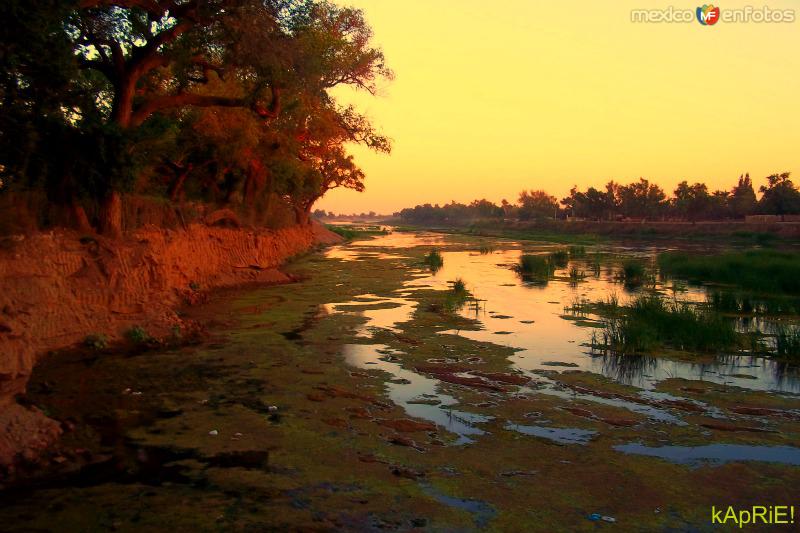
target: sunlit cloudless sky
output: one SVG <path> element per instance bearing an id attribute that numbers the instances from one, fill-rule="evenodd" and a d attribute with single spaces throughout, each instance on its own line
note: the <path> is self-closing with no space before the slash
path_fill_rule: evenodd
<path id="1" fill-rule="evenodd" d="M 397 78 L 381 85 L 379 96 L 337 89 L 339 101 L 354 104 L 394 141 L 392 155 L 374 154 L 356 145 L 350 149 L 367 176 L 365 193 L 335 189 L 314 207 L 345 213 L 372 211 L 388 213 L 421 203 L 467 202 L 477 198 L 514 201 L 522 189 L 544 189 L 561 199 L 573 187 L 600 186 L 612 179 L 626 183 L 645 176 L 671 192 L 680 180 L 703 181 L 712 189 L 730 189 L 740 174 L 748 171 L 759 186 L 768 174 L 800 169 L 800 3 L 789 1 L 720 3 L 722 10 L 752 5 L 757 8 L 795 9 L 795 23 L 720 23 L 705 27 L 697 23 L 632 23 L 631 9 L 676 7 L 694 10 L 698 4 L 585 0 L 568 2 L 524 0 L 338 0 L 342 4 L 362 9 Z"/>

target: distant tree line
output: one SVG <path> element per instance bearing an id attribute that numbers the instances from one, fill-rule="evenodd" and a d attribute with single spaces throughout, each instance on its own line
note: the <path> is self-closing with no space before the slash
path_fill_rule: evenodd
<path id="1" fill-rule="evenodd" d="M 333 187 L 363 189 L 364 174 L 344 148 L 347 143 L 359 143 L 379 152 L 389 152 L 390 144 L 357 109 L 337 103 L 330 90 L 344 85 L 374 93 L 379 83 L 392 77 L 380 49 L 372 45 L 372 32 L 359 10 L 321 0 L 6 0 L 0 5 L 0 193 L 43 191 L 51 206 L 64 208 L 76 226 L 115 235 L 120 229 L 120 193 L 132 192 L 174 202 L 189 199 L 269 214 L 277 201 L 293 209 L 299 223 L 306 220 L 315 201 Z"/>
<path id="2" fill-rule="evenodd" d="M 515 219 L 521 221 L 570 217 L 589 220 L 679 220 L 686 221 L 742 219 L 749 215 L 760 214 L 775 215 L 800 214 L 800 193 L 787 172 L 768 176 L 765 185 L 760 188 L 761 198 L 757 197 L 749 174 L 741 175 L 732 190 L 719 190 L 710 192 L 705 184 L 680 182 L 670 198 L 661 187 L 644 179 L 625 185 L 610 181 L 601 189 L 590 187 L 583 192 L 573 186 L 569 195 L 559 201 L 553 196 L 541 190 L 522 191 L 514 205 L 503 199 L 499 205 L 484 199 L 467 204 L 452 202 L 443 206 L 426 204 L 404 209 L 397 214 L 403 221 L 423 223 L 440 223 L 487 219 Z"/>

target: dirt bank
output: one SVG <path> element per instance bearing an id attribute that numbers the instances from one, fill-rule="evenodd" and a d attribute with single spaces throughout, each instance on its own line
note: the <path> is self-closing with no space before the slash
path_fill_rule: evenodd
<path id="1" fill-rule="evenodd" d="M 74 232 L 62 230 L 4 239 L 0 251 L 0 466 L 11 464 L 17 458 L 31 458 L 60 434 L 59 426 L 40 412 L 16 403 L 16 397 L 23 392 L 38 355 L 81 342 L 89 335 L 104 335 L 109 341 L 119 338 L 133 326 L 140 326 L 155 337 L 169 335 L 182 326 L 176 307 L 211 289 L 251 282 L 280 283 L 290 279 L 276 268 L 291 257 L 306 251 L 316 244 L 337 242 L 339 237 L 317 224 L 276 230 L 233 229 L 191 224 L 184 230 L 171 230 L 152 227 L 136 230 L 123 240 L 113 241 L 98 237 L 86 238 Z"/>

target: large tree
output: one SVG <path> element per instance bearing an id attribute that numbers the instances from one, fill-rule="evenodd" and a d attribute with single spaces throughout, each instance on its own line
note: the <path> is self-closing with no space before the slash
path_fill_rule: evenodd
<path id="1" fill-rule="evenodd" d="M 559 209 L 556 198 L 548 194 L 542 190 L 524 190 L 519 195 L 518 202 L 519 204 L 518 215 L 521 220 L 526 220 L 548 218 L 556 218 Z"/>
<path id="2" fill-rule="evenodd" d="M 741 218 L 754 213 L 757 207 L 757 199 L 749 173 L 738 178 L 738 182 L 732 189 L 729 202 L 731 213 L 734 217 Z"/>
<path id="3" fill-rule="evenodd" d="M 222 193 L 226 201 L 236 198 L 237 191 L 250 203 L 263 190 L 277 189 L 269 170 L 275 157 L 300 157 L 300 142 L 314 117 L 334 110 L 341 129 L 347 130 L 346 141 L 362 142 L 380 150 L 388 149 L 388 142 L 376 135 L 366 119 L 351 109 L 338 109 L 327 91 L 343 83 L 374 93 L 379 79 L 391 77 L 380 50 L 371 44 L 371 32 L 360 11 L 311 0 L 80 0 L 67 26 L 79 64 L 88 73 L 97 73 L 101 79 L 94 84 L 97 104 L 104 111 L 108 125 L 119 130 L 121 140 L 141 139 L 142 134 L 131 130 L 140 130 L 155 116 L 180 124 L 179 145 L 162 164 L 172 175 L 168 193 L 176 199 L 194 174 L 202 177 L 205 189 Z M 130 184 L 108 179 L 97 192 L 102 197 L 101 230 L 117 234 L 120 228 L 119 191 Z M 120 142 L 120 153 L 133 153 L 138 148 L 131 142 Z M 291 109 L 287 120 L 277 123 L 283 109 Z M 196 123 L 213 124 L 206 133 Z M 187 114 L 186 109 L 209 110 Z M 304 173 L 289 173 L 296 179 Z"/>
<path id="4" fill-rule="evenodd" d="M 762 197 L 759 203 L 759 212 L 766 214 L 773 214 L 777 215 L 790 214 L 800 214 L 800 193 L 791 180 L 789 171 L 779 174 L 774 174 L 767 177 L 767 185 L 761 187 Z"/>

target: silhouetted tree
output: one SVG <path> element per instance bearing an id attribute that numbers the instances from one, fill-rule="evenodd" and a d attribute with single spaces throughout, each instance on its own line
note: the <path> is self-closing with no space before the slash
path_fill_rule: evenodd
<path id="1" fill-rule="evenodd" d="M 687 181 L 682 181 L 675 190 L 672 204 L 677 215 L 687 220 L 701 220 L 706 219 L 710 216 L 711 198 L 706 185 L 701 183 L 696 183 L 690 186 Z"/>
<path id="2" fill-rule="evenodd" d="M 519 205 L 518 216 L 521 220 L 527 220 L 545 218 L 556 218 L 558 211 L 558 204 L 556 198 L 541 190 L 525 190 L 520 193 L 518 201 Z"/>
<path id="3" fill-rule="evenodd" d="M 729 202 L 731 214 L 738 219 L 754 213 L 757 207 L 757 199 L 749 173 L 738 178 L 738 182 L 732 189 Z"/>
<path id="4" fill-rule="evenodd" d="M 628 185 L 619 186 L 618 193 L 619 204 L 623 215 L 627 217 L 650 218 L 656 218 L 662 215 L 666 204 L 666 195 L 659 185 L 652 184 L 644 178 L 640 178 L 639 182 L 634 182 Z"/>
<path id="5" fill-rule="evenodd" d="M 796 214 L 800 213 L 800 193 L 791 181 L 789 172 L 785 172 L 780 174 L 774 174 L 767 177 L 767 185 L 761 187 L 762 197 L 758 205 L 759 212 L 765 214 L 773 214 L 777 215 L 790 214 Z"/>

